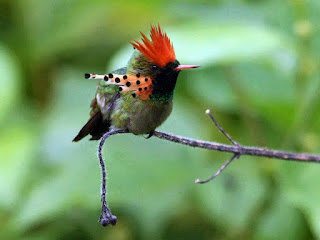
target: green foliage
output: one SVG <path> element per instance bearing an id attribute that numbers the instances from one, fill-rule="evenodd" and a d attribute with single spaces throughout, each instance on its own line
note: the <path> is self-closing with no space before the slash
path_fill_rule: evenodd
<path id="1" fill-rule="evenodd" d="M 207 178 L 228 158 L 228 154 L 191 149 L 154 138 L 147 140 L 141 137 L 127 135 L 115 136 L 108 140 L 104 150 L 108 171 L 109 205 L 120 221 L 116 227 L 102 228 L 97 221 L 100 211 L 100 170 L 96 154 L 97 143 L 84 140 L 76 144 L 70 142 L 88 118 L 89 105 L 94 95 L 96 82 L 83 79 L 83 72 L 104 73 L 126 65 L 132 50 L 128 42 L 139 38 L 138 31 L 147 32 L 151 23 L 160 23 L 174 43 L 178 60 L 183 64 L 201 64 L 200 69 L 181 72 L 175 93 L 173 113 L 161 128 L 165 131 L 196 138 L 221 142 L 226 142 L 204 113 L 208 107 L 227 131 L 240 143 L 293 151 L 320 153 L 320 82 L 319 75 L 320 44 L 319 23 L 320 5 L 318 0 L 303 1 L 251 0 L 189 1 L 69 1 L 58 0 L 30 1 L 26 0 L 16 1 L 5 0 L 0 2 L 0 124 L 0 239 L 44 240 L 59 239 L 193 239 L 320 239 L 320 212 L 319 165 L 243 157 L 235 161 L 224 173 L 212 182 L 204 185 L 194 185 L 195 178 Z"/>

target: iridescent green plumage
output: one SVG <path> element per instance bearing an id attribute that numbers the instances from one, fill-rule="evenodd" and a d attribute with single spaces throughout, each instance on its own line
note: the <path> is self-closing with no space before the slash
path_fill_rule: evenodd
<path id="1" fill-rule="evenodd" d="M 180 65 L 176 59 L 172 45 L 166 35 L 162 33 L 160 28 L 156 29 L 152 27 L 151 34 L 152 42 L 143 35 L 143 41 L 145 45 L 138 43 L 133 44 L 136 49 L 130 59 L 126 67 L 117 70 L 107 75 L 102 75 L 86 74 L 86 78 L 100 78 L 95 98 L 92 102 L 91 117 L 88 122 L 80 131 L 73 141 L 78 141 L 87 135 L 92 134 L 91 140 L 95 140 L 100 139 L 103 134 L 112 129 L 126 129 L 135 134 L 150 134 L 167 119 L 172 110 L 172 101 L 177 78 L 181 69 L 198 67 L 191 65 Z"/>

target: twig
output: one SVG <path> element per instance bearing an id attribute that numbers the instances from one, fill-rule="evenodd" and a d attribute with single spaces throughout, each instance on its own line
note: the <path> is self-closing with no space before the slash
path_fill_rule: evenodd
<path id="1" fill-rule="evenodd" d="M 214 173 L 211 177 L 205 180 L 196 179 L 195 182 L 196 183 L 203 184 L 208 182 L 212 180 L 220 174 L 235 158 L 238 158 L 242 155 L 239 153 L 235 153 L 227 162 L 220 167 L 218 171 Z M 232 144 L 239 147 L 239 148 L 241 147 L 240 144 L 233 140 L 231 137 L 223 128 L 217 121 L 211 113 L 209 109 L 207 109 L 205 113 L 207 114 L 219 130 Z"/>
<path id="2" fill-rule="evenodd" d="M 207 109 L 205 113 L 207 114 L 214 123 L 221 133 L 234 145 L 239 146 L 239 143 L 238 143 L 232 139 L 230 135 L 226 132 L 224 130 L 222 127 L 217 121 L 211 113 L 209 109 Z"/>
<path id="3" fill-rule="evenodd" d="M 205 180 L 196 179 L 196 183 L 205 183 L 210 181 L 220 174 L 234 159 L 239 158 L 244 155 L 273 158 L 284 160 L 290 160 L 302 162 L 315 162 L 320 163 L 320 155 L 317 155 L 305 153 L 301 153 L 287 152 L 256 147 L 245 146 L 241 145 L 232 139 L 228 133 L 220 126 L 208 109 L 206 112 L 222 134 L 224 134 L 233 145 L 229 145 L 213 142 L 205 141 L 188 138 L 167 133 L 160 131 L 154 131 L 153 135 L 161 139 L 197 148 L 233 153 L 233 155 L 218 171 L 209 178 Z M 117 223 L 117 216 L 112 215 L 106 201 L 106 173 L 105 166 L 101 151 L 105 141 L 109 136 L 117 134 L 128 133 L 128 130 L 121 129 L 119 130 L 113 130 L 104 134 L 99 143 L 98 153 L 102 174 L 101 198 L 102 208 L 99 221 L 103 226 L 114 225 Z"/>
<path id="4" fill-rule="evenodd" d="M 220 169 L 209 178 L 205 180 L 196 179 L 195 182 L 196 183 L 198 183 L 203 184 L 208 182 L 212 180 L 216 177 L 231 163 L 235 158 L 239 158 L 241 154 L 235 153 L 227 162 L 220 167 Z"/>
<path id="5" fill-rule="evenodd" d="M 112 130 L 104 134 L 100 140 L 98 150 L 98 156 L 100 163 L 102 175 L 101 196 L 102 207 L 100 216 L 99 221 L 104 227 L 110 225 L 116 225 L 117 221 L 117 217 L 114 215 L 112 215 L 111 211 L 107 204 L 106 199 L 107 190 L 106 189 L 106 170 L 104 161 L 102 155 L 102 148 L 107 138 L 113 135 L 118 134 L 124 133 L 128 133 L 128 130 L 124 130 L 122 129 L 120 130 Z"/>

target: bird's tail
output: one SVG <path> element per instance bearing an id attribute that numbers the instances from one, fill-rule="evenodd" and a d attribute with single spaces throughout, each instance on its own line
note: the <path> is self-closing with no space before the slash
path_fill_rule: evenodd
<path id="1" fill-rule="evenodd" d="M 93 137 L 89 140 L 99 140 L 102 136 L 103 134 L 109 130 L 110 124 L 107 122 L 103 121 L 102 115 L 100 111 L 98 111 L 98 112 L 94 114 L 82 128 L 79 132 L 77 136 L 73 139 L 73 142 L 77 142 L 89 134 L 93 135 L 91 136 Z"/>

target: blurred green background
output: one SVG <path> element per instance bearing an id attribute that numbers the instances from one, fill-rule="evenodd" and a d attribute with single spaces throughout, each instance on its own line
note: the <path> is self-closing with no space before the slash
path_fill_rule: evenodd
<path id="1" fill-rule="evenodd" d="M 235 161 L 224 173 L 212 182 L 204 185 L 193 184 L 195 179 L 209 177 L 231 155 L 189 148 L 154 138 L 147 140 L 141 137 L 127 135 L 115 136 L 109 139 L 104 149 L 104 155 L 107 160 L 109 201 L 112 211 L 119 219 L 116 227 L 102 228 L 98 222 L 100 210 L 100 170 L 96 154 L 97 142 L 90 142 L 86 139 L 78 143 L 70 142 L 89 117 L 89 105 L 95 93 L 96 81 L 83 79 L 84 72 L 105 73 L 125 65 L 133 49 L 128 43 L 134 39 L 140 39 L 139 31 L 149 32 L 150 24 L 160 24 L 174 43 L 178 60 L 183 64 L 200 64 L 200 69 L 181 72 L 177 86 L 173 114 L 159 129 L 185 136 L 227 143 L 204 113 L 209 108 L 227 131 L 241 144 L 301 152 L 320 153 L 320 73 L 319 69 L 320 49 L 320 0 L 246 0 L 187 1 L 171 0 L 159 1 L 53 0 L 1 0 L 0 5 L 0 239 L 38 240 L 99 239 L 267 239 L 320 239 L 320 166 L 261 158 L 245 157 Z"/>

